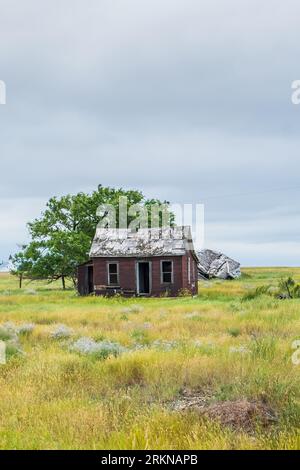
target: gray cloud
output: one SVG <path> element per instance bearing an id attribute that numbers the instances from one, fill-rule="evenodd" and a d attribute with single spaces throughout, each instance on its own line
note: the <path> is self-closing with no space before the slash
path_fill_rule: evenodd
<path id="1" fill-rule="evenodd" d="M 222 3 L 218 1 L 174 0 L 143 2 L 136 0 L 45 1 L 27 0 L 21 3 L 15 0 L 0 0 L 0 28 L 3 39 L 0 44 L 0 78 L 7 83 L 7 106 L 0 106 L 0 156 L 1 162 L 0 221 L 8 220 L 7 229 L 0 237 L 0 258 L 7 257 L 14 244 L 26 238 L 25 218 L 35 216 L 49 196 L 66 192 L 93 189 L 98 183 L 140 188 L 149 196 L 158 196 L 176 202 L 204 202 L 206 209 L 206 245 L 226 250 L 247 264 L 293 264 L 292 249 L 299 251 L 298 175 L 300 167 L 298 154 L 300 107 L 291 105 L 291 81 L 298 78 L 299 37 L 298 22 L 300 7 L 296 0 L 266 2 L 229 0 Z M 29 201 L 33 211 L 24 211 L 22 201 Z M 281 244 L 272 256 L 273 244 Z"/>

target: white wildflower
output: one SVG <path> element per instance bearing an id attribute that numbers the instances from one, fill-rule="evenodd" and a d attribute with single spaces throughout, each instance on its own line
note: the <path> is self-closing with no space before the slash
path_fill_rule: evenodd
<path id="1" fill-rule="evenodd" d="M 137 305 L 133 305 L 131 308 L 131 312 L 136 313 L 140 313 L 145 309 L 141 306 Z"/>
<path id="2" fill-rule="evenodd" d="M 82 354 L 94 355 L 100 358 L 104 359 L 110 356 L 116 356 L 126 351 L 126 348 L 117 343 L 111 342 L 107 340 L 102 340 L 104 341 L 97 342 L 90 338 L 86 337 L 81 337 L 70 346 L 70 350 L 73 351 L 78 352 Z"/>
<path id="3" fill-rule="evenodd" d="M 25 292 L 25 294 L 30 295 L 36 295 L 37 293 L 38 292 L 34 289 L 26 289 Z"/>
<path id="4" fill-rule="evenodd" d="M 73 333 L 73 330 L 67 326 L 63 324 L 58 324 L 55 329 L 50 333 L 50 337 L 54 339 L 59 339 L 66 338 L 70 337 Z"/>
<path id="5" fill-rule="evenodd" d="M 24 323 L 17 327 L 17 332 L 18 334 L 22 334 L 31 333 L 33 330 L 35 326 L 35 324 L 33 323 Z"/>
<path id="6" fill-rule="evenodd" d="M 152 347 L 165 351 L 169 351 L 173 349 L 177 346 L 178 346 L 178 342 L 176 341 L 171 341 L 157 340 L 152 343 Z"/>
<path id="7" fill-rule="evenodd" d="M 188 313 L 184 315 L 184 318 L 191 319 L 195 318 L 199 318 L 199 316 L 200 316 L 198 312 L 190 312 L 192 313 Z"/>
<path id="8" fill-rule="evenodd" d="M 248 349 L 244 346 L 241 346 L 237 347 L 230 347 L 229 350 L 230 353 L 237 353 L 246 354 L 250 352 L 249 349 Z"/>

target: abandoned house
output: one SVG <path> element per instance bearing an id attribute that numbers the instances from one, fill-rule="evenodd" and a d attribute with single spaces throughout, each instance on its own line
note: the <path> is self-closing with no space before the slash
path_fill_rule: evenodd
<path id="1" fill-rule="evenodd" d="M 108 295 L 121 294 L 127 296 L 177 296 L 183 291 L 187 291 L 194 295 L 198 293 L 197 274 L 197 265 L 198 259 L 194 249 L 191 234 L 189 227 L 176 227 L 165 229 L 141 229 L 134 231 L 127 229 L 108 229 L 98 228 L 90 251 L 90 260 L 78 268 L 78 290 L 81 295 L 88 295 L 92 293 L 99 295 Z"/>

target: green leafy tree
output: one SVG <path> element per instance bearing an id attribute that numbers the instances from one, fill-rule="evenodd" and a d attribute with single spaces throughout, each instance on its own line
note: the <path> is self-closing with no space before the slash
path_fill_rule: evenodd
<path id="1" fill-rule="evenodd" d="M 141 191 L 116 189 L 99 185 L 98 189 L 89 194 L 81 193 L 74 195 L 67 195 L 60 198 L 54 197 L 49 200 L 44 211 L 41 216 L 28 224 L 31 242 L 12 257 L 13 269 L 12 273 L 19 277 L 20 287 L 22 286 L 22 280 L 26 278 L 31 280 L 46 279 L 50 282 L 61 279 L 64 290 L 66 286 L 66 279 L 72 279 L 75 287 L 76 283 L 77 266 L 87 260 L 90 247 L 99 219 L 97 212 L 99 206 L 109 204 L 115 208 L 117 225 L 119 218 L 119 203 L 120 197 L 127 197 L 128 207 L 137 204 L 148 209 L 149 220 L 151 216 L 150 209 L 151 203 L 162 204 L 159 200 L 146 200 Z M 170 212 L 170 221 L 174 224 L 174 216 Z M 127 223 L 129 224 L 134 217 L 128 216 Z"/>
<path id="2" fill-rule="evenodd" d="M 11 273 L 19 278 L 19 287 L 22 288 L 22 284 L 23 280 L 27 273 L 31 272 L 32 266 L 32 261 L 31 256 L 29 252 L 29 248 L 25 245 L 23 245 L 22 247 L 21 245 L 21 250 L 13 256 L 10 257 L 10 261 L 11 261 L 13 265 L 13 270 L 12 268 Z"/>

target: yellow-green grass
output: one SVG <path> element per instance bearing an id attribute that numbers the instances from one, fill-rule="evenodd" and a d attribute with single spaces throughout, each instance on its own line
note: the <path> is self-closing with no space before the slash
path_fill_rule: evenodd
<path id="1" fill-rule="evenodd" d="M 263 284 L 277 285 L 280 278 L 291 275 L 300 282 L 300 268 L 251 268 L 243 270 L 242 279 L 234 281 L 204 281 L 199 283 L 199 296 L 195 298 L 126 299 L 80 298 L 71 289 L 62 292 L 59 284 L 33 283 L 25 284 L 22 290 L 18 289 L 17 279 L 5 274 L 0 275 L 0 324 L 9 321 L 19 325 L 26 322 L 36 324 L 33 332 L 19 337 L 25 355 L 11 357 L 5 365 L 0 365 L 0 449 L 237 449 L 300 449 L 299 423 L 300 419 L 300 367 L 291 362 L 293 340 L 300 339 L 300 300 L 279 300 L 266 295 L 245 301 L 244 294 Z M 253 433 L 223 427 L 217 423 L 199 416 L 196 412 L 182 413 L 173 410 L 170 404 L 180 396 L 180 391 L 185 388 L 199 390 L 216 401 L 241 399 L 258 400 L 263 398 L 278 414 L 278 421 L 272 428 L 264 429 L 258 426 Z M 68 343 L 82 336 L 88 336 L 98 341 L 104 339 L 119 343 L 127 348 L 129 352 L 103 360 L 69 351 Z M 73 329 L 73 339 L 54 340 L 49 334 L 60 322 Z M 156 340 L 170 342 L 173 348 L 164 350 L 153 346 Z M 135 349 L 138 343 L 144 349 Z M 242 346 L 247 352 L 238 352 Z"/>

